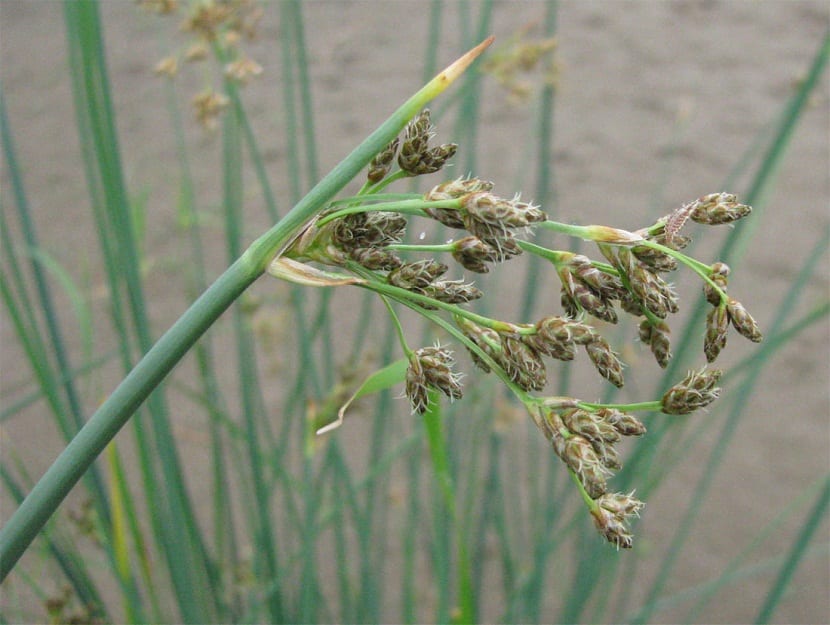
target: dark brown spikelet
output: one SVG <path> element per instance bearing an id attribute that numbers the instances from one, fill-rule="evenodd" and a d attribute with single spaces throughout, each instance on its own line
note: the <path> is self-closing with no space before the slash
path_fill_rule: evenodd
<path id="1" fill-rule="evenodd" d="M 369 182 L 375 184 L 381 181 L 389 172 L 400 142 L 399 138 L 395 138 L 378 154 L 370 161 L 367 176 Z"/>
<path id="2" fill-rule="evenodd" d="M 593 363 L 600 375 L 619 388 L 624 385 L 624 381 L 622 371 L 622 364 L 612 350 L 607 342 L 597 334 L 594 339 L 585 346 L 587 352 Z"/>
<path id="3" fill-rule="evenodd" d="M 643 319 L 640 324 L 639 329 L 640 340 L 648 344 L 654 356 L 656 361 L 661 368 L 666 368 L 672 356 L 670 346 L 670 327 L 664 322 L 660 322 L 653 324 L 647 319 Z"/>
<path id="4" fill-rule="evenodd" d="M 710 278 L 724 294 L 727 292 L 727 283 L 730 270 L 729 266 L 721 262 L 712 264 Z M 708 302 L 713 306 L 717 306 L 721 305 L 721 294 L 706 281 L 703 287 L 705 296 Z"/>
<path id="5" fill-rule="evenodd" d="M 704 342 L 704 353 L 709 363 L 714 362 L 720 353 L 726 346 L 729 321 L 729 316 L 725 306 L 719 305 L 710 310 L 706 318 L 706 326 Z"/>
<path id="6" fill-rule="evenodd" d="M 566 437 L 560 435 L 553 438 L 553 446 L 556 453 L 575 474 L 591 498 L 595 499 L 603 495 L 607 490 L 607 476 L 610 472 L 606 466 L 602 463 L 593 446 L 586 438 L 578 435 L 573 435 Z"/>
<path id="7" fill-rule="evenodd" d="M 731 223 L 748 215 L 752 211 L 751 207 L 739 203 L 735 195 L 723 192 L 706 195 L 700 198 L 691 204 L 692 210 L 690 217 L 695 222 L 707 225 L 715 225 Z"/>
<path id="8" fill-rule="evenodd" d="M 437 261 L 429 259 L 404 264 L 390 272 L 387 277 L 388 283 L 398 287 L 420 293 L 424 293 L 431 283 L 447 271 L 447 266 Z"/>
<path id="9" fill-rule="evenodd" d="M 406 387 L 406 394 L 410 401 L 413 412 L 423 414 L 428 407 L 428 389 L 433 388 L 440 391 L 451 400 L 460 399 L 463 394 L 460 382 L 460 375 L 452 371 L 454 360 L 451 352 L 438 346 L 418 349 L 410 359 L 405 381 Z"/>
<path id="10" fill-rule="evenodd" d="M 689 414 L 710 404 L 718 398 L 721 389 L 716 386 L 723 372 L 719 370 L 708 370 L 704 368 L 699 371 L 690 371 L 683 380 L 669 389 L 662 398 L 662 411 L 667 414 L 680 415 Z"/>
<path id="11" fill-rule="evenodd" d="M 607 540 L 618 548 L 627 549 L 633 547 L 633 537 L 627 524 L 627 519 L 631 517 L 637 517 L 644 504 L 632 496 L 619 493 L 607 493 L 596 499 L 597 506 L 591 510 L 597 529 Z"/>
<path id="12" fill-rule="evenodd" d="M 611 408 L 603 408 L 596 411 L 597 417 L 605 421 L 611 425 L 623 436 L 640 436 L 646 433 L 646 429 L 643 423 L 633 415 Z"/>
<path id="13" fill-rule="evenodd" d="M 425 290 L 425 294 L 439 301 L 452 304 L 466 303 L 480 298 L 484 295 L 482 291 L 470 283 L 466 283 L 462 280 L 443 280 L 434 282 Z"/>
<path id="14" fill-rule="evenodd" d="M 547 382 L 546 369 L 540 354 L 531 346 L 517 337 L 502 334 L 501 339 L 502 349 L 501 356 L 498 360 L 501 366 L 512 380 L 525 391 L 538 391 L 543 389 Z"/>
<path id="15" fill-rule="evenodd" d="M 486 263 L 502 262 L 523 252 L 514 239 L 505 239 L 502 246 L 498 248 L 493 247 L 473 236 L 469 236 L 456 241 L 453 245 L 452 257 L 465 268 L 476 273 L 489 273 L 489 267 Z"/>
<path id="16" fill-rule="evenodd" d="M 734 299 L 730 299 L 727 305 L 727 311 L 731 322 L 734 328 L 743 336 L 754 342 L 762 342 L 763 336 L 755 320 L 748 312 L 741 303 Z"/>

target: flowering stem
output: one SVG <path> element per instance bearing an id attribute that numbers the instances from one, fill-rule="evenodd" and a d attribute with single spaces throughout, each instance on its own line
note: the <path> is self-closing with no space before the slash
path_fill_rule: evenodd
<path id="1" fill-rule="evenodd" d="M 347 207 L 333 212 L 320 219 L 317 225 L 320 227 L 332 221 L 351 214 L 367 212 L 381 212 L 390 211 L 405 214 L 424 216 L 423 209 L 428 208 L 443 208 L 447 209 L 460 208 L 460 200 L 442 200 L 428 201 L 421 199 L 406 200 L 389 202 L 383 202 L 372 204 Z"/>
<path id="2" fill-rule="evenodd" d="M 607 404 L 599 403 L 594 403 L 579 401 L 578 405 L 582 408 L 594 411 L 605 408 L 621 410 L 625 412 L 646 411 L 660 411 L 662 408 L 662 401 L 658 400 L 652 400 L 652 401 L 629 403 L 628 404 L 622 403 Z"/>
<path id="3" fill-rule="evenodd" d="M 408 345 L 405 338 L 405 334 L 398 316 L 392 307 L 387 297 L 381 295 L 380 297 L 387 309 L 397 332 L 401 347 L 408 359 L 411 359 L 414 352 Z"/>
<path id="4" fill-rule="evenodd" d="M 650 248 L 668 255 L 674 258 L 688 267 L 696 273 L 721 296 L 722 301 L 727 301 L 727 296 L 723 291 L 711 278 L 711 267 L 691 257 L 669 247 L 650 240 L 643 240 L 639 245 Z"/>
<path id="5" fill-rule="evenodd" d="M 599 505 L 596 501 L 592 499 L 579 478 L 576 472 L 569 468 L 568 470 L 571 477 L 577 486 L 583 500 L 590 511 L 598 510 Z"/>
<path id="6" fill-rule="evenodd" d="M 242 293 L 263 274 L 273 259 L 281 255 L 332 197 L 362 172 L 364 168 L 405 126 L 421 109 L 453 83 L 492 41 L 490 37 L 454 62 L 413 95 L 323 178 L 276 224 L 253 243 L 191 306 L 155 344 L 92 416 L 50 467 L 0 531 L 0 583 L 5 578 L 66 496 L 103 450 L 144 401 L 203 334 Z"/>

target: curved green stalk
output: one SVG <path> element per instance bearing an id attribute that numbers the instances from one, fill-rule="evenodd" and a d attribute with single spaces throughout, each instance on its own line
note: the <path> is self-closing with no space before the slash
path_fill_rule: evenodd
<path id="1" fill-rule="evenodd" d="M 46 472 L 0 532 L 0 582 L 5 578 L 64 498 L 129 418 L 201 336 L 218 318 L 265 270 L 268 264 L 290 244 L 325 203 L 361 172 L 375 154 L 382 150 L 417 112 L 447 88 L 491 42 L 490 37 L 461 57 L 412 96 L 329 173 L 274 226 L 254 242 L 191 306 L 155 344 L 93 415 Z"/>

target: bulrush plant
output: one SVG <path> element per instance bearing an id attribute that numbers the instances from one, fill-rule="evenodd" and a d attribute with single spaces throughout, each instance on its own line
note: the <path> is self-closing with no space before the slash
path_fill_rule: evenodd
<path id="1" fill-rule="evenodd" d="M 623 404 L 592 403 L 571 397 L 542 395 L 547 383 L 546 360 L 573 361 L 581 347 L 601 377 L 618 388 L 624 386 L 623 363 L 608 341 L 591 322 L 591 317 L 614 325 L 625 315 L 635 318 L 641 342 L 651 350 L 658 365 L 664 369 L 672 358 L 668 318 L 679 311 L 679 298 L 667 276 L 683 265 L 700 276 L 710 309 L 702 347 L 707 361 L 713 363 L 725 345 L 729 324 L 743 336 L 758 343 L 762 337 L 755 321 L 742 305 L 726 293 L 729 268 L 721 262 L 708 265 L 681 252 L 691 239 L 680 231 L 688 220 L 705 225 L 729 224 L 750 214 L 751 209 L 729 193 L 711 193 L 684 205 L 642 229 L 632 232 L 602 225 L 578 226 L 551 221 L 542 209 L 516 195 L 508 198 L 496 194 L 494 183 L 469 176 L 440 183 L 424 194 L 390 194 L 386 187 L 396 180 L 438 172 L 456 151 L 456 144 L 430 145 L 435 132 L 426 109 L 410 120 L 401 137 L 393 140 L 370 161 L 366 182 L 356 195 L 330 202 L 268 269 L 273 276 L 302 284 L 321 286 L 359 286 L 382 297 L 396 327 L 406 361 L 405 392 L 414 413 L 425 414 L 436 391 L 453 401 L 462 398 L 463 389 L 452 351 L 440 345 L 412 348 L 407 342 L 392 302 L 417 312 L 440 327 L 468 351 L 476 368 L 499 377 L 525 408 L 571 474 L 601 535 L 618 548 L 632 547 L 631 521 L 645 505 L 630 493 L 612 492 L 607 480 L 623 465 L 616 444 L 624 437 L 645 435 L 646 429 L 634 412 L 659 411 L 667 415 L 684 415 L 707 407 L 719 396 L 720 369 L 693 370 L 657 400 Z M 534 254 L 549 262 L 560 281 L 562 314 L 551 314 L 531 323 L 518 323 L 481 316 L 470 309 L 469 303 L 486 295 L 471 282 L 448 276 L 465 271 L 482 274 L 524 253 Z M 543 247 L 524 239 L 536 227 L 595 242 L 602 259 Z M 460 235 L 440 244 L 404 244 L 406 230 L 417 218 L 437 221 Z M 324 433 L 341 424 L 342 418 L 320 429 Z M 460 272 L 450 271 L 453 261 Z"/>
<path id="2" fill-rule="evenodd" d="M 616 324 L 624 313 L 637 319 L 640 337 L 664 368 L 671 357 L 668 318 L 679 310 L 678 297 L 665 276 L 682 265 L 699 275 L 712 310 L 708 315 L 703 348 L 708 362 L 714 361 L 725 346 L 729 325 L 754 342 L 762 337 L 749 312 L 726 291 L 729 268 L 722 263 L 705 264 L 681 252 L 689 238 L 680 232 L 688 220 L 707 225 L 730 223 L 751 212 L 728 193 L 712 193 L 681 207 L 646 228 L 632 232 L 602 225 L 576 226 L 552 221 L 541 208 L 515 195 L 501 196 L 493 183 L 470 176 L 442 182 L 424 194 L 388 192 L 391 183 L 441 171 L 458 147 L 452 143 L 433 145 L 434 131 L 426 105 L 451 85 L 492 41 L 491 37 L 472 49 L 409 98 L 267 231 L 257 238 L 154 344 L 79 430 L 0 531 L 0 580 L 5 578 L 66 496 L 149 395 L 213 323 L 264 273 L 311 286 L 355 286 L 378 294 L 395 322 L 407 365 L 400 378 L 413 411 L 428 416 L 438 394 L 460 401 L 464 392 L 451 350 L 441 345 L 409 347 L 394 306 L 408 307 L 439 327 L 468 351 L 477 367 L 498 377 L 523 405 L 570 472 L 601 534 L 616 547 L 631 547 L 630 521 L 644 506 L 632 493 L 614 493 L 607 481 L 621 465 L 617 444 L 623 436 L 642 436 L 646 429 L 633 413 L 659 410 L 668 414 L 685 414 L 705 407 L 717 398 L 719 370 L 692 371 L 660 399 L 632 404 L 604 404 L 543 394 L 548 359 L 572 361 L 581 349 L 607 383 L 623 386 L 623 365 L 609 341 L 589 322 L 593 318 Z M 474 313 L 470 304 L 486 294 L 462 277 L 464 272 L 484 273 L 523 254 L 537 255 L 549 263 L 561 282 L 562 311 L 534 321 L 511 322 Z M 602 260 L 546 248 L 525 239 L 536 227 L 596 243 Z M 459 233 L 450 242 L 405 244 L 403 238 L 413 219 L 433 220 Z M 78 83 L 92 107 L 105 72 L 100 56 L 78 67 L 90 70 L 89 80 Z M 95 22 L 92 5 L 68 3 L 70 23 L 79 33 Z M 204 99 L 201 121 L 210 126 L 225 106 Z M 202 13 L 190 26 L 209 44 L 215 43 Z M 334 199 L 368 169 L 368 177 L 356 195 Z M 192 609 L 189 621 L 205 621 L 201 606 L 188 600 L 183 608 Z M 113 128 L 104 112 L 92 118 L 101 133 Z M 197 558 L 202 555 L 196 541 L 182 552 Z M 200 565 L 183 565 L 175 571 L 183 576 Z M 439 445 L 432 422 L 430 445 Z M 328 431 L 343 422 L 341 417 L 321 430 Z M 233 76 L 225 84 L 234 100 Z M 175 2 L 155 3 L 166 11 Z"/>

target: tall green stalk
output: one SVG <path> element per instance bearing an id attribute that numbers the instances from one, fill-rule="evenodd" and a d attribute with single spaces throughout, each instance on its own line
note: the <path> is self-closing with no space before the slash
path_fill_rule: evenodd
<path id="1" fill-rule="evenodd" d="M 490 43 L 489 38 L 440 73 L 400 107 L 328 174 L 274 226 L 254 242 L 191 306 L 153 346 L 93 415 L 46 472 L 0 532 L 0 581 L 5 578 L 57 507 L 114 436 L 199 338 L 246 289 L 263 274 L 269 262 L 286 248 L 327 201 L 358 175 L 374 156 L 382 150 L 426 104 L 445 90 Z"/>

